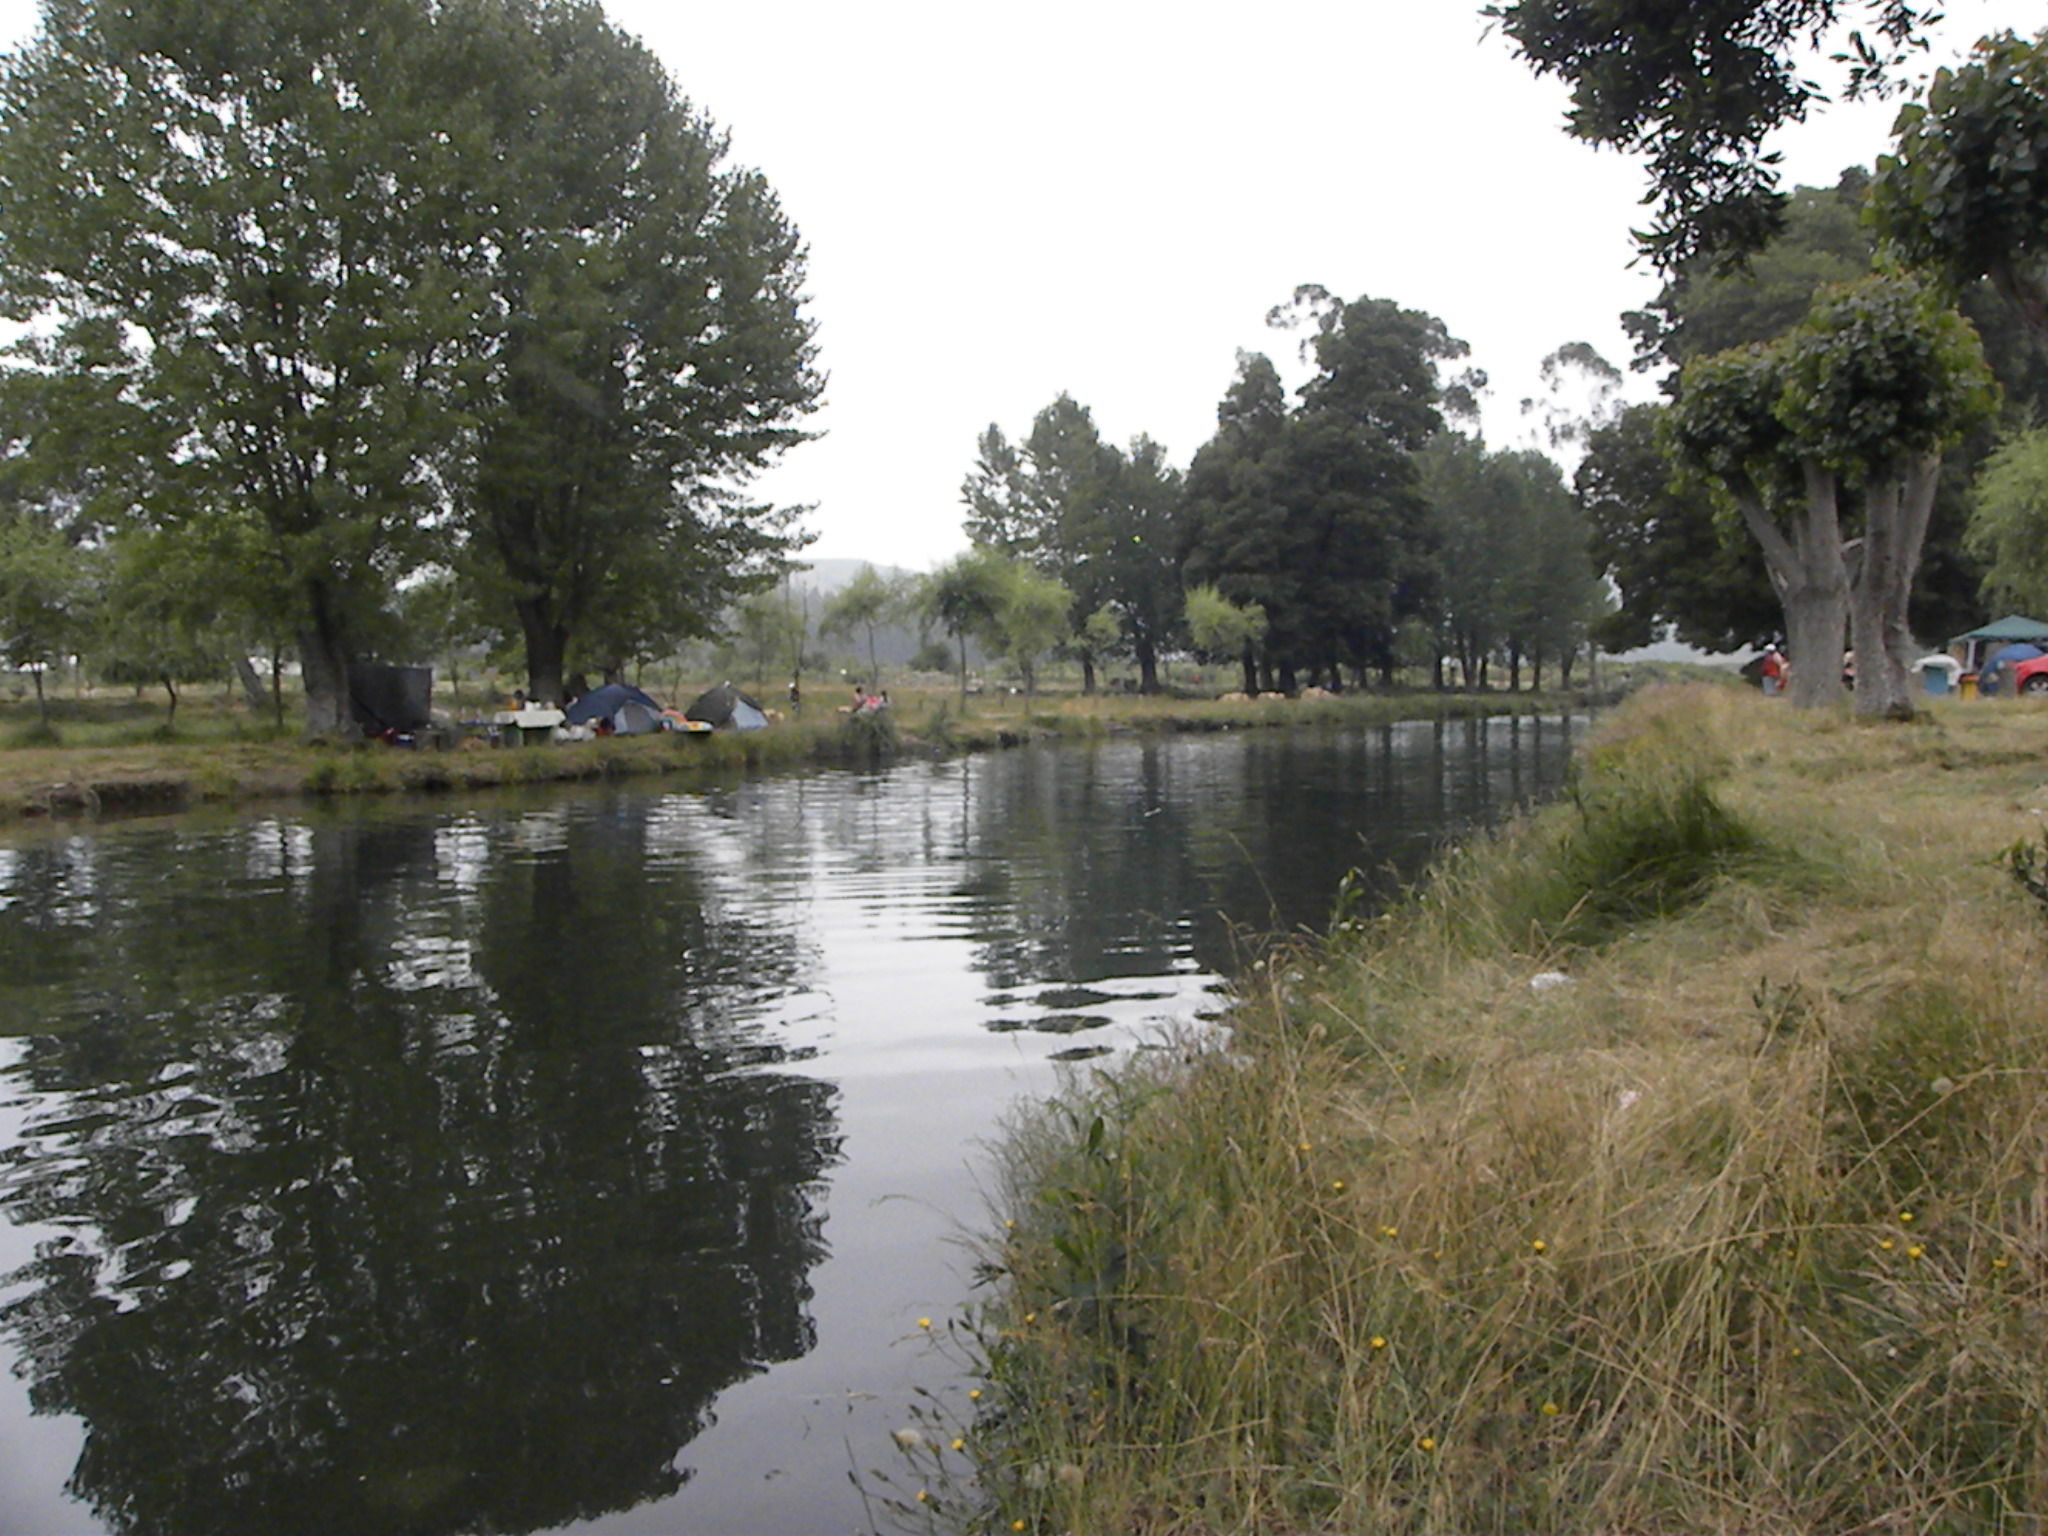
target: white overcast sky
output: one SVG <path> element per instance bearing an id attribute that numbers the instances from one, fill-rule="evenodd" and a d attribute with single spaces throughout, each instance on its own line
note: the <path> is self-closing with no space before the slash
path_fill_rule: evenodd
<path id="1" fill-rule="evenodd" d="M 913 0 L 786 0 L 764 5 L 608 0 L 609 14 L 661 56 L 683 92 L 731 133 L 734 161 L 761 168 L 809 243 L 811 306 L 829 384 L 820 440 L 797 448 L 759 487 L 777 500 L 813 503 L 811 556 L 860 558 L 925 570 L 964 547 L 958 490 L 991 421 L 1015 438 L 1063 390 L 1088 406 L 1113 441 L 1148 432 L 1183 466 L 1208 435 L 1239 349 L 1268 351 L 1286 369 L 1296 340 L 1264 327 L 1264 314 L 1304 282 L 1436 313 L 1495 380 L 1484 423 L 1491 442 L 1517 443 L 1529 430 L 1518 409 L 1546 352 L 1583 339 L 1620 364 L 1628 351 L 1616 317 L 1655 292 L 1650 275 L 1629 265 L 1644 183 L 1639 164 L 1566 138 L 1561 87 L 1536 80 L 1486 28 L 1477 0 L 1269 0 L 1264 5 L 1052 0 L 1022 8 Z M 1783 142 L 1790 179 L 1820 184 L 1883 151 L 1893 107 L 1833 107 Z M 1986 30 L 2039 28 L 2040 0 L 1952 0 L 1933 58 L 1946 61 Z M 0 0 L 0 42 L 25 40 L 36 22 L 31 2 Z"/>

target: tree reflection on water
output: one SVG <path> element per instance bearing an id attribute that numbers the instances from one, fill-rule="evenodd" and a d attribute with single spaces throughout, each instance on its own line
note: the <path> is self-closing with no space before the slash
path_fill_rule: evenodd
<path id="1" fill-rule="evenodd" d="M 703 1429 L 723 1387 L 811 1347 L 807 1274 L 823 1255 L 818 1180 L 838 1156 L 831 1087 L 783 1068 L 773 1035 L 750 1027 L 746 999 L 798 962 L 793 935 L 727 909 L 686 856 L 649 848 L 647 816 L 543 813 L 434 821 L 397 816 L 38 843 L 16 852 L 11 890 L 28 894 L 0 925 L 0 973 L 63 987 L 63 1018 L 40 1020 L 16 1074 L 39 1107 L 26 1140 L 0 1161 L 0 1203 L 14 1219 L 61 1230 L 10 1283 L 0 1326 L 14 1339 L 37 1411 L 78 1414 L 87 1433 L 68 1488 L 114 1530 L 178 1535 L 536 1530 L 657 1498 L 679 1486 L 678 1451 Z"/>

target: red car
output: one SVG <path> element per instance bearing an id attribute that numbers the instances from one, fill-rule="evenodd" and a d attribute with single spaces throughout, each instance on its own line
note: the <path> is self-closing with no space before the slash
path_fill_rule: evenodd
<path id="1" fill-rule="evenodd" d="M 2009 672 L 2011 680 L 2010 687 L 2014 693 L 2034 695 L 2048 693 L 2048 654 L 2000 670 Z"/>

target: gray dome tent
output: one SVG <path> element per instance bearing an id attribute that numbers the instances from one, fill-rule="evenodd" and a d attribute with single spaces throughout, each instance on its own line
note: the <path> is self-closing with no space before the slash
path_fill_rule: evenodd
<path id="1" fill-rule="evenodd" d="M 758 702 L 726 682 L 707 690 L 686 709 L 684 717 L 720 728 L 751 730 L 764 728 L 768 722 L 766 713 Z"/>
<path id="2" fill-rule="evenodd" d="M 638 688 L 621 684 L 609 684 L 593 690 L 579 698 L 565 712 L 565 722 L 574 725 L 608 721 L 614 733 L 621 735 L 647 734 L 660 730 L 661 710 L 657 702 Z"/>

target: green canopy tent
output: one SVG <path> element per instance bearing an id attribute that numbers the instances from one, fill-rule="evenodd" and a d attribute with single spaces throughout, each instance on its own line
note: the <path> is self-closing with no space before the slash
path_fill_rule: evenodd
<path id="1" fill-rule="evenodd" d="M 1978 672 L 1985 657 L 2005 645 L 2019 643 L 2038 645 L 2048 650 L 2048 623 L 2017 615 L 2009 615 L 1990 624 L 1953 638 L 1950 647 L 1963 646 L 1965 650 L 1961 659 L 1966 672 Z"/>

